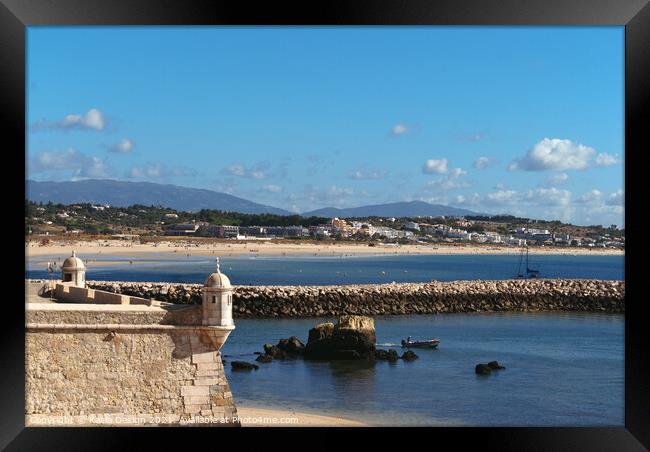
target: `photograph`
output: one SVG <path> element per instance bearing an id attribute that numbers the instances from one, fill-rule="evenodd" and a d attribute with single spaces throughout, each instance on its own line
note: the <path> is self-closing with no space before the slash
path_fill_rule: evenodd
<path id="1" fill-rule="evenodd" d="M 625 427 L 625 28 L 621 26 L 297 26 L 31 26 L 26 29 L 25 358 L 25 426 L 104 426 L 411 427 Z"/>

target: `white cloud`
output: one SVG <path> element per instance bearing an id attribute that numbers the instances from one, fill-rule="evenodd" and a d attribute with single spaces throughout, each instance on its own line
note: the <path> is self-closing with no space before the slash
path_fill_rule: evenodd
<path id="1" fill-rule="evenodd" d="M 97 157 L 92 156 L 88 162 L 78 171 L 73 175 L 73 179 L 94 178 L 105 178 L 110 177 L 113 173 L 112 168 L 103 160 Z"/>
<path id="2" fill-rule="evenodd" d="M 474 161 L 472 166 L 476 169 L 480 169 L 480 170 L 488 168 L 492 163 L 495 159 L 493 157 L 481 156 L 475 161 Z"/>
<path id="3" fill-rule="evenodd" d="M 358 180 L 378 180 L 382 179 L 386 177 L 387 172 L 382 170 L 367 170 L 359 169 L 351 172 L 348 176 L 349 179 Z"/>
<path id="4" fill-rule="evenodd" d="M 460 141 L 471 142 L 477 142 L 485 138 L 486 134 L 481 132 L 477 132 L 479 133 L 474 133 L 461 135 L 457 135 L 455 136 L 456 140 Z"/>
<path id="5" fill-rule="evenodd" d="M 328 190 L 328 194 L 331 196 L 335 197 L 340 196 L 348 196 L 353 194 L 354 190 L 350 188 L 340 187 L 338 187 L 334 185 L 332 185 Z"/>
<path id="6" fill-rule="evenodd" d="M 345 207 L 350 200 L 352 195 L 356 195 L 355 191 L 351 188 L 334 185 L 327 187 L 316 187 L 312 185 L 305 185 L 302 190 L 296 192 L 292 192 L 287 195 L 286 200 L 287 205 L 296 205 L 301 207 L 301 211 L 308 211 L 323 207 Z"/>
<path id="7" fill-rule="evenodd" d="M 453 168 L 455 169 L 451 170 L 449 177 L 452 178 L 457 178 L 463 175 L 467 175 L 467 171 L 466 171 L 461 168 Z"/>
<path id="8" fill-rule="evenodd" d="M 106 120 L 102 112 L 96 108 L 92 108 L 84 114 L 72 114 L 66 115 L 61 121 L 54 121 L 43 119 L 32 125 L 32 130 L 53 129 L 61 129 L 65 130 L 70 129 L 92 129 L 100 131 L 105 129 Z"/>
<path id="9" fill-rule="evenodd" d="M 410 127 L 402 123 L 396 123 L 391 129 L 390 133 L 393 135 L 402 135 L 407 133 L 410 131 Z"/>
<path id="10" fill-rule="evenodd" d="M 607 195 L 597 189 L 591 190 L 574 199 L 570 191 L 553 187 L 543 187 L 535 189 L 518 191 L 504 188 L 483 194 L 475 193 L 471 195 L 459 195 L 455 197 L 455 204 L 469 207 L 476 211 L 498 214 L 507 214 L 532 218 L 556 219 L 577 224 L 624 224 L 624 193 L 622 189 Z"/>
<path id="11" fill-rule="evenodd" d="M 422 168 L 422 172 L 426 174 L 444 174 L 448 172 L 448 161 L 445 157 L 441 159 L 430 159 L 425 162 Z"/>
<path id="12" fill-rule="evenodd" d="M 278 193 L 282 191 L 282 187 L 277 185 L 269 184 L 268 185 L 264 185 L 262 188 L 263 191 L 270 193 Z"/>
<path id="13" fill-rule="evenodd" d="M 564 173 L 560 173 L 558 174 L 552 175 L 547 178 L 548 183 L 553 184 L 560 184 L 566 182 L 569 178 L 568 174 Z"/>
<path id="14" fill-rule="evenodd" d="M 246 171 L 244 166 L 242 165 L 236 164 L 238 165 L 231 165 L 225 168 L 224 169 L 223 171 L 228 174 L 236 176 L 244 176 Z"/>
<path id="15" fill-rule="evenodd" d="M 168 167 L 161 163 L 156 163 L 148 162 L 148 163 L 131 167 L 126 176 L 132 179 L 149 180 L 154 180 L 171 178 L 192 176 L 196 175 L 196 171 L 192 169 L 178 166 L 172 167 Z"/>
<path id="16" fill-rule="evenodd" d="M 470 195 L 457 195 L 455 199 L 455 203 L 463 205 L 474 206 L 479 204 L 481 200 L 481 196 L 477 193 L 476 192 Z"/>
<path id="17" fill-rule="evenodd" d="M 484 200 L 486 204 L 493 205 L 505 205 L 513 203 L 517 201 L 518 195 L 517 191 L 511 190 L 497 190 L 499 191 L 489 193 L 485 195 Z"/>
<path id="18" fill-rule="evenodd" d="M 601 167 L 605 167 L 615 165 L 620 162 L 617 156 L 606 153 L 608 152 L 604 152 L 598 154 L 595 159 L 596 166 Z"/>
<path id="19" fill-rule="evenodd" d="M 129 173 L 129 177 L 139 179 L 156 179 L 162 177 L 163 173 L 163 168 L 162 164 L 144 164 L 146 165 L 135 166 L 130 169 Z"/>
<path id="20" fill-rule="evenodd" d="M 575 143 L 566 139 L 553 139 L 546 138 L 534 145 L 523 158 L 516 159 L 508 167 L 509 170 L 537 171 L 552 170 L 559 171 L 572 170 L 581 170 L 587 168 L 591 157 L 595 150 L 590 147 Z"/>
<path id="21" fill-rule="evenodd" d="M 465 181 L 459 181 L 449 178 L 444 178 L 444 179 L 433 181 L 428 181 L 425 185 L 425 189 L 433 189 L 446 190 L 461 189 L 471 187 L 471 184 Z"/>
<path id="22" fill-rule="evenodd" d="M 523 204 L 533 206 L 567 206 L 571 200 L 571 193 L 567 190 L 553 188 L 539 188 L 535 190 L 529 190 L 524 192 L 520 192 L 515 190 L 500 190 L 486 194 L 482 201 L 485 205 L 505 207 L 521 205 Z"/>
<path id="23" fill-rule="evenodd" d="M 82 159 L 83 154 L 73 148 L 69 148 L 63 151 L 43 151 L 32 158 L 28 169 L 30 173 L 35 173 L 47 171 L 56 171 L 74 169 L 78 168 Z"/>
<path id="24" fill-rule="evenodd" d="M 467 172 L 461 168 L 455 168 L 448 172 L 447 176 L 441 179 L 426 182 L 424 186 L 425 190 L 429 190 L 433 189 L 440 190 L 446 190 L 461 189 L 470 187 L 472 185 L 468 182 L 464 181 L 458 181 L 459 177 L 467 174 Z"/>
<path id="25" fill-rule="evenodd" d="M 222 169 L 222 173 L 227 175 L 239 177 L 249 178 L 259 180 L 266 179 L 269 177 L 268 173 L 268 169 L 270 165 L 268 161 L 260 162 L 248 167 L 242 164 L 234 164 L 226 167 Z"/>
<path id="26" fill-rule="evenodd" d="M 614 206 L 623 206 L 624 204 L 624 192 L 623 190 L 619 190 L 610 194 L 605 202 L 607 205 Z"/>
<path id="27" fill-rule="evenodd" d="M 596 189 L 593 189 L 588 192 L 582 195 L 576 199 L 576 203 L 585 204 L 591 204 L 600 202 L 602 198 L 602 192 Z"/>
<path id="28" fill-rule="evenodd" d="M 432 204 L 438 204 L 447 205 L 448 203 L 448 197 L 443 195 L 436 195 L 438 196 L 419 198 L 419 199 L 425 202 Z M 404 201 L 411 201 L 411 199 L 407 199 Z"/>
<path id="29" fill-rule="evenodd" d="M 616 224 L 620 226 L 624 224 L 624 190 L 618 190 L 606 196 L 600 190 L 594 189 L 578 198 L 576 205 L 580 206 L 580 212 L 585 221 L 589 224 Z"/>
<path id="30" fill-rule="evenodd" d="M 230 194 L 235 194 L 237 188 L 238 182 L 236 179 L 228 177 L 229 178 L 221 178 L 215 182 L 214 187 L 213 187 L 216 191 L 225 193 Z"/>
<path id="31" fill-rule="evenodd" d="M 568 190 L 552 187 L 550 188 L 539 188 L 535 190 L 531 190 L 527 192 L 524 198 L 527 202 L 535 205 L 558 206 L 567 206 L 571 200 L 571 194 Z"/>
<path id="32" fill-rule="evenodd" d="M 105 161 L 100 158 L 85 154 L 73 148 L 69 148 L 62 151 L 43 151 L 33 157 L 30 161 L 28 168 L 29 173 L 35 174 L 45 172 L 68 172 L 73 179 L 90 178 L 104 178 L 109 177 L 113 174 L 113 170 Z"/>
<path id="33" fill-rule="evenodd" d="M 126 154 L 130 153 L 133 149 L 134 145 L 133 141 L 127 138 L 123 138 L 119 142 L 109 146 L 108 147 L 109 152 L 120 154 Z"/>

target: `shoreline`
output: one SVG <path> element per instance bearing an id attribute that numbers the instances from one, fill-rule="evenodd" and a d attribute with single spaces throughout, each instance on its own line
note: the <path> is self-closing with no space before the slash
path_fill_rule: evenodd
<path id="1" fill-rule="evenodd" d="M 348 417 L 330 414 L 326 415 L 303 411 L 296 411 L 288 409 L 280 409 L 267 407 L 249 406 L 245 404 L 237 404 L 237 411 L 242 427 L 366 427 L 370 425 L 363 421 L 356 419 L 352 419 Z"/>
<path id="2" fill-rule="evenodd" d="M 51 244 L 41 245 L 34 241 L 27 242 L 25 246 L 26 258 L 53 255 L 69 256 L 73 248 L 79 255 L 112 256 L 144 256 L 152 254 L 187 256 L 264 256 L 303 256 L 307 255 L 324 257 L 355 256 L 418 255 L 518 255 L 521 249 L 517 247 L 468 245 L 430 245 L 414 244 L 393 246 L 389 245 L 370 246 L 358 243 L 337 243 L 333 244 L 263 242 L 238 242 L 230 243 L 223 241 L 205 242 L 188 244 L 184 242 L 172 243 L 172 241 L 142 244 L 120 240 L 112 240 L 72 241 L 58 241 Z M 592 248 L 535 247 L 530 249 L 532 254 L 557 255 L 615 255 L 624 256 L 624 250 Z"/>

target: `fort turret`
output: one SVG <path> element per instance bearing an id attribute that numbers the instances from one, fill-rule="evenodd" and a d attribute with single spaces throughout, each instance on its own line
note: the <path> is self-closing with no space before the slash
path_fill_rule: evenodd
<path id="1" fill-rule="evenodd" d="M 218 256 L 216 259 L 216 270 L 206 278 L 203 288 L 202 313 L 202 324 L 213 326 L 234 326 L 232 315 L 232 298 L 233 290 L 229 278 L 220 271 L 220 264 Z"/>
<path id="2" fill-rule="evenodd" d="M 63 261 L 62 270 L 62 281 L 65 283 L 71 283 L 70 285 L 81 288 L 85 288 L 85 277 L 86 267 L 82 260 L 76 256 L 76 253 L 73 249 L 72 255 Z"/>

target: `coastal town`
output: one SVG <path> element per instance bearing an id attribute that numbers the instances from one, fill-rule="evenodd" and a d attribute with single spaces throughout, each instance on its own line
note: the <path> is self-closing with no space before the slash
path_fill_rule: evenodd
<path id="1" fill-rule="evenodd" d="M 157 237 L 210 238 L 234 241 L 295 240 L 305 242 L 366 242 L 370 247 L 379 243 L 396 244 L 468 244 L 507 247 L 563 247 L 611 249 L 625 250 L 625 231 L 615 226 L 577 226 L 554 221 L 542 221 L 510 216 L 474 217 L 353 218 L 332 218 L 245 214 L 206 210 L 193 213 L 152 206 L 115 207 L 108 205 L 85 204 L 69 205 L 26 203 L 25 223 L 27 239 L 55 237 L 71 238 L 95 234 L 105 239 L 152 239 Z"/>

